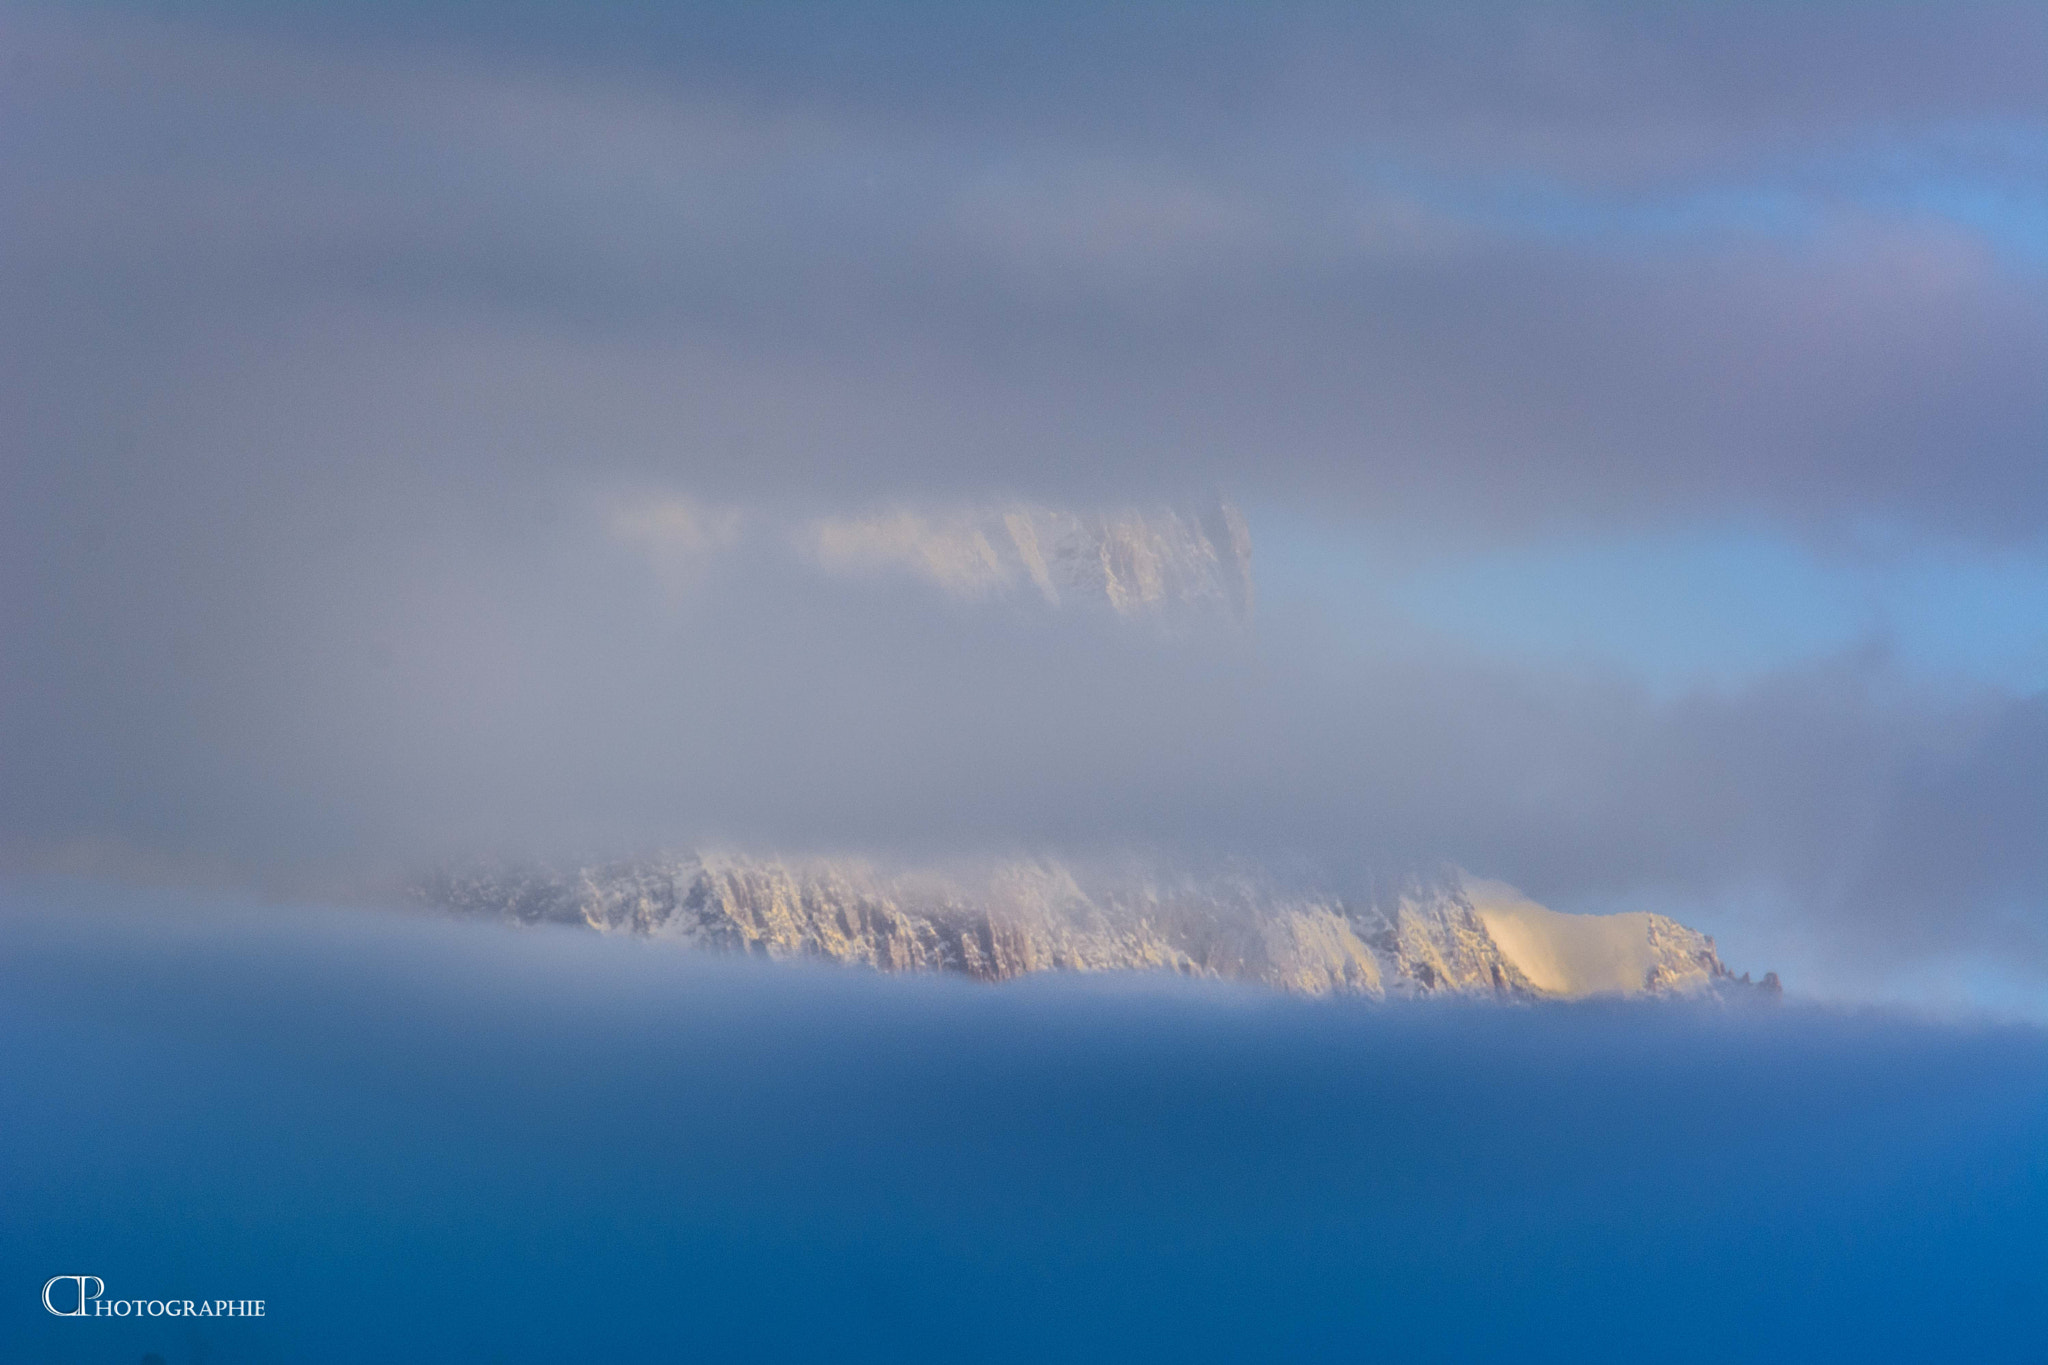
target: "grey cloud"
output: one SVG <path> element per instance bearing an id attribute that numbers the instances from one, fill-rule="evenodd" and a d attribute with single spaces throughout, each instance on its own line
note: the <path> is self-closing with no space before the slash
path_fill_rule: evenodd
<path id="1" fill-rule="evenodd" d="M 1870 857 L 1850 887 L 1843 910 L 1882 923 L 1885 937 L 1899 942 L 1906 952 L 1954 933 L 1957 922 L 1968 923 L 1979 942 L 2010 959 L 2036 963 L 2048 955 L 2048 929 L 2039 908 L 2048 902 L 2048 858 L 2041 832 L 2048 826 L 2048 696 L 2006 704 L 1969 745 L 1924 755 L 1902 775 L 1884 810 Z"/>
<path id="2" fill-rule="evenodd" d="M 1855 894 L 1900 854 L 1891 808 L 1925 786 L 1924 772 L 1999 723 L 1995 709 L 1891 697 L 1879 665 L 1851 660 L 1730 695 L 1661 703 L 1622 684 L 1545 679 L 1465 656 L 1390 618 L 1367 651 L 1272 601 L 1248 629 L 1134 630 L 1111 614 L 1044 610 L 1032 595 L 960 601 L 911 578 L 823 576 L 775 535 L 739 539 L 676 575 L 618 538 L 604 506 L 530 516 L 465 489 L 426 497 L 413 522 L 373 534 L 378 502 L 326 529 L 287 506 L 268 560 L 199 564 L 162 584 L 81 575 L 43 618 L 19 622 L 10 662 L 4 824 L 18 847 L 50 849 L 85 839 L 266 869 L 392 873 L 446 855 L 595 856 L 717 840 L 747 848 L 896 850 L 918 858 L 974 850 L 1155 848 L 1183 857 L 1305 858 L 1343 879 L 1447 860 L 1508 879 L 1569 910 L 1658 886 L 1703 901 L 1758 882 L 1777 886 L 1829 935 L 1836 955 L 1977 951 L 1992 941 L 1970 820 L 1922 829 L 1910 855 L 1922 875 L 1949 865 L 1966 889 L 1903 935 L 1917 883 L 1901 879 L 1883 903 Z M 2016 832 L 2007 849 L 2017 874 L 2038 877 L 2038 860 Z"/>
<path id="3" fill-rule="evenodd" d="M 2023 11 L 1963 10 L 1939 26 L 1907 15 L 1558 12 L 1440 20 L 1401 10 L 1362 20 L 1300 10 L 1272 18 L 944 19 L 878 10 L 800 34 L 772 16 L 622 10 L 572 36 L 533 14 L 479 23 L 448 12 L 345 38 L 33 20 L 57 52 L 17 93 L 15 250 L 50 267 L 11 299 L 26 332 L 64 334 L 63 318 L 102 313 L 102 326 L 326 336 L 335 307 L 355 306 L 437 327 L 521 330 L 560 368 L 621 369 L 612 381 L 491 393 L 527 423 L 576 433 L 575 468 L 649 467 L 689 486 L 857 497 L 1010 487 L 1056 499 L 1241 480 L 1382 523 L 1525 530 L 1600 519 L 1759 512 L 1811 524 L 1875 513 L 1968 534 L 2031 535 L 2042 530 L 2048 306 L 2038 272 L 2013 266 L 1972 224 L 1846 200 L 1828 158 L 1918 156 L 1935 179 L 2025 187 L 2026 166 L 1951 131 L 1986 119 L 2038 144 L 2048 106 L 2022 58 L 2045 40 Z M 1800 232 L 1742 226 L 1644 243 L 1602 224 L 1600 202 L 1701 189 L 1793 195 L 1816 219 Z M 1511 208 L 1477 214 L 1440 189 L 1481 176 L 1593 196 L 1584 226 L 1529 233 Z M 432 456 L 469 460 L 493 432 L 481 422 Z M 92 327 L 73 341 L 89 355 L 115 343 Z"/>
<path id="4" fill-rule="evenodd" d="M 803 847 L 1135 842 L 1370 861 L 1449 858 L 1562 905 L 1636 885 L 1782 884 L 1850 949 L 1858 887 L 1924 888 L 1946 862 L 1988 857 L 1972 906 L 2040 885 L 2019 821 L 2041 801 L 2030 769 L 1984 760 L 2000 824 L 1912 814 L 1929 803 L 1974 811 L 1975 770 L 1940 767 L 1996 704 L 1895 699 L 1855 660 L 1724 699 L 1658 705 L 1618 683 L 1565 683 L 1470 659 L 1394 624 L 1368 658 L 1280 610 L 1246 632 L 1155 639 L 1071 614 L 982 609 L 883 578 L 839 582 L 724 527 L 729 511 L 781 526 L 874 506 L 1142 506 L 1208 487 L 1429 546 L 1583 526 L 1741 515 L 1828 531 L 1869 515 L 1987 540 L 2048 530 L 2048 286 L 1970 222 L 1858 200 L 1840 177 L 1902 148 L 1963 183 L 2020 184 L 2044 122 L 2044 24 L 2038 9 L 1560 11 L 1055 15 L 739 10 L 203 12 L 188 22 L 17 8 L 1 44 L 29 57 L 0 95 L 0 456 L 2 818 L 18 850 L 94 840 L 241 863 L 392 863 L 461 846 L 582 847 L 715 837 Z M 688 534 L 722 550 L 656 565 L 607 518 L 647 490 L 682 490 L 707 512 Z M 1704 230 L 1609 230 L 1608 208 L 1711 191 L 1738 207 Z M 1513 195 L 1529 185 L 1586 208 L 1579 226 L 1524 222 Z M 1988 920 L 1962 910 L 1925 919 L 1940 945 L 1982 942 Z M 1739 212 L 1758 187 L 1798 201 L 1793 227 Z M 2000 153 L 1955 130 L 2010 133 Z"/>

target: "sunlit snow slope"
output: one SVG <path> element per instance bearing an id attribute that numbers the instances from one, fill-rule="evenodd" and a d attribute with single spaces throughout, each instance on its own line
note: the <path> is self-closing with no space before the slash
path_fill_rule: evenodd
<path id="1" fill-rule="evenodd" d="M 1167 970 L 1186 975 L 1251 981 L 1298 993 L 1391 996 L 1446 994 L 1523 998 L 1777 992 L 1774 975 L 1756 988 L 1724 967 L 1711 938 L 1657 914 L 1575 915 L 1549 911 L 1507 886 L 1449 871 L 1380 896 L 1350 897 L 1280 881 L 1245 868 L 1203 874 L 1077 869 L 1047 858 L 966 870 L 885 872 L 853 860 L 793 860 L 691 854 L 573 869 L 500 869 L 434 876 L 420 887 L 425 900 L 450 909 L 533 923 L 562 923 L 779 958 L 820 958 L 894 971 L 938 970 L 997 981 L 1039 971 Z"/>

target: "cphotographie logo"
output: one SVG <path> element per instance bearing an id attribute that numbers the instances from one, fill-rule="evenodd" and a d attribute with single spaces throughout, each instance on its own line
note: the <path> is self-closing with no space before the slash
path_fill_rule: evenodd
<path id="1" fill-rule="evenodd" d="M 91 1275 L 60 1275 L 51 1277 L 42 1288 L 42 1304 L 50 1314 L 67 1317 L 265 1317 L 265 1300 L 255 1299 L 213 1300 L 167 1299 L 106 1299 L 106 1286 L 99 1277 Z"/>

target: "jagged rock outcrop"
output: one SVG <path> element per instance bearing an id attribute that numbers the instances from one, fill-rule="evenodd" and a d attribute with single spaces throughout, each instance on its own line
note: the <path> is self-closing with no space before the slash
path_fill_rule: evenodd
<path id="1" fill-rule="evenodd" d="M 1126 872 L 1082 878 L 1057 861 L 1013 862 L 971 874 L 885 873 L 863 863 L 686 855 L 582 868 L 568 873 L 523 868 L 440 874 L 420 884 L 422 898 L 450 910 L 675 940 L 710 949 L 855 963 L 886 971 L 951 971 L 990 981 L 1041 971 L 1167 970 L 1189 975 L 1252 981 L 1309 995 L 1420 996 L 1451 994 L 1531 999 L 1611 994 L 1777 994 L 1775 973 L 1755 987 L 1723 966 L 1711 938 L 1654 913 L 1590 916 L 1552 912 L 1504 886 L 1451 873 L 1408 883 L 1390 896 L 1350 899 L 1285 886 L 1251 872 L 1175 876 Z"/>
<path id="2" fill-rule="evenodd" d="M 831 572 L 852 573 L 899 571 L 921 578 L 959 598 L 978 599 L 1032 591 L 1050 605 L 1095 603 L 1127 618 L 1192 613 L 1248 622 L 1254 605 L 1249 528 L 1237 507 L 1220 499 L 1202 505 L 1081 513 L 1034 504 L 894 511 L 866 516 L 827 518 L 812 525 L 807 538 L 816 560 Z"/>

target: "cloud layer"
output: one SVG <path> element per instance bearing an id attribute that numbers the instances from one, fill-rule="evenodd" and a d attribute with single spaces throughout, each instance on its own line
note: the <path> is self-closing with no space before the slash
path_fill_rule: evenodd
<path id="1" fill-rule="evenodd" d="M 0 1349 L 14 1360 L 61 1359 L 85 1331 L 106 1356 L 280 1357 L 323 1365 L 397 1358 L 664 1359 L 695 1352 L 768 1361 L 955 1359 L 966 1341 L 987 1361 L 1342 1358 L 1364 1343 L 1413 1361 L 1569 1356 L 1572 1361 L 2021 1358 L 2035 1350 L 2048 1274 L 2038 1232 L 2048 1212 L 2048 1044 L 2040 1030 L 1939 1027 L 1848 1011 L 1579 1007 L 1358 1009 L 1162 980 L 1048 979 L 1002 987 L 773 966 L 573 933 L 172 899 L 74 887 L 67 894 L 0 892 L 0 1088 L 23 1101 L 0 1132 L 0 1272 L 34 1286 L 58 1263 L 103 1277 L 108 1298 L 245 1294 L 270 1300 L 265 1318 L 200 1322 L 52 1319 L 31 1304 L 0 1319 Z"/>
<path id="2" fill-rule="evenodd" d="M 712 838 L 809 848 L 1141 844 L 1375 865 L 1447 857 L 1569 908 L 1662 896 L 1705 912 L 1761 896 L 1772 942 L 1828 962 L 1983 954 L 2039 974 L 2048 865 L 2027 834 L 2044 803 L 2038 698 L 1997 686 L 1923 687 L 1858 647 L 1673 700 L 1619 673 L 1478 651 L 1369 600 L 1338 629 L 1308 595 L 1264 592 L 1254 628 L 1157 633 L 1033 603 L 1049 594 L 997 508 L 1106 519 L 1223 490 L 1267 523 L 1443 560 L 1592 534 L 1626 539 L 1740 521 L 1830 552 L 1869 529 L 1990 554 L 2048 536 L 2047 21 L 2032 7 L 1563 8 L 937 13 L 620 5 L 563 15 L 517 6 L 371 12 L 7 8 L 0 20 L 0 403 L 0 703 L 0 833 L 21 862 L 87 848 L 237 867 L 385 866 L 456 850 L 608 847 Z"/>

